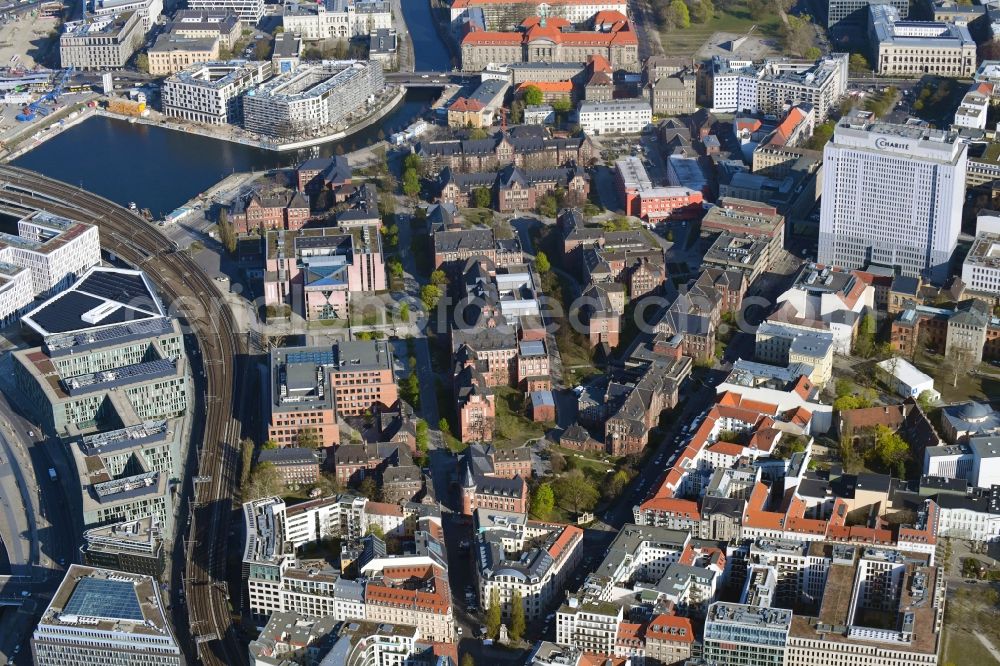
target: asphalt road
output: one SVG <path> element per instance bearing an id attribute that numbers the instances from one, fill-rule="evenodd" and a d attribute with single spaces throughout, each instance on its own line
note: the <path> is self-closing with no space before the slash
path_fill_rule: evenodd
<path id="1" fill-rule="evenodd" d="M 667 462 L 674 453 L 683 449 L 687 442 L 687 437 L 681 435 L 681 430 L 685 425 L 690 424 L 699 413 L 707 409 L 714 401 L 715 393 L 714 389 L 689 378 L 680 389 L 681 411 L 658 443 L 650 443 L 651 450 L 647 462 L 629 484 L 616 503 L 600 516 L 602 522 L 616 530 L 626 523 L 633 522 L 633 507 L 639 504 L 656 489 L 660 481 L 671 467 Z"/>
<path id="2" fill-rule="evenodd" d="M 0 395 L 0 459 L 0 490 L 2 494 L 2 523 L 17 530 L 13 535 L 10 529 L 0 530 L 11 561 L 13 574 L 30 576 L 33 580 L 31 598 L 38 611 L 44 608 L 62 577 L 66 565 L 77 559 L 76 536 L 79 532 L 62 482 L 66 477 L 60 474 L 57 482 L 50 481 L 47 470 L 51 467 L 65 468 L 66 460 L 51 447 L 58 446 L 55 442 L 37 439 L 41 430 L 13 410 L 5 397 Z M 30 651 L 26 649 L 31 625 L 21 623 L 7 631 L 0 632 L 0 657 L 11 658 L 17 645 L 21 648 L 14 663 L 30 663 Z"/>

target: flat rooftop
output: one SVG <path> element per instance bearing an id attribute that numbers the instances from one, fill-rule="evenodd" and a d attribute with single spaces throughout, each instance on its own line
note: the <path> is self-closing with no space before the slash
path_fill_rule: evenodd
<path id="1" fill-rule="evenodd" d="M 151 282 L 142 271 L 98 267 L 94 267 L 70 288 L 46 301 L 23 317 L 22 322 L 44 337 L 52 335 L 90 331 L 114 325 L 164 317 L 166 312 Z"/>
<path id="2" fill-rule="evenodd" d="M 72 564 L 42 617 L 39 627 L 73 627 L 95 631 L 114 631 L 149 637 L 161 637 L 175 643 L 164 614 L 157 584 L 152 577 Z"/>

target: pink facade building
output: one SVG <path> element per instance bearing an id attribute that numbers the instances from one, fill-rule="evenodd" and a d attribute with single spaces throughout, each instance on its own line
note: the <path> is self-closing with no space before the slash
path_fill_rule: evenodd
<path id="1" fill-rule="evenodd" d="M 266 237 L 266 260 L 264 282 L 265 304 L 269 307 L 287 306 L 307 320 L 346 319 L 349 315 L 352 296 L 387 290 L 387 279 L 380 235 L 376 227 L 364 226 L 350 229 L 325 228 L 269 232 Z"/>

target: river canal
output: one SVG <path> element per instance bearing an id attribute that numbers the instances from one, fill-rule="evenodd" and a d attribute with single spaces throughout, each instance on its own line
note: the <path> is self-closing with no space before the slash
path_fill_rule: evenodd
<path id="1" fill-rule="evenodd" d="M 93 117 L 63 132 L 15 160 L 14 164 L 82 187 L 123 205 L 134 202 L 160 217 L 186 202 L 234 171 L 262 170 L 296 163 L 312 155 L 310 151 L 294 153 L 277 153 L 243 145 L 148 125 L 130 123 L 104 117 Z M 317 147 L 319 155 L 331 156 L 341 147 L 347 152 L 369 145 L 402 129 L 427 112 L 441 90 L 416 88 L 409 90 L 403 102 L 380 122 L 342 140 Z M 441 40 L 431 20 L 429 0 L 401 0 L 407 27 L 414 45 L 417 71 L 447 71 L 451 69 L 448 49 Z"/>

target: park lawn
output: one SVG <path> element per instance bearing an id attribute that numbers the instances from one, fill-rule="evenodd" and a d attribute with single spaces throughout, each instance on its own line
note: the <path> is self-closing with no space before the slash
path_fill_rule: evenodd
<path id="1" fill-rule="evenodd" d="M 777 37 L 780 19 L 777 15 L 762 17 L 753 17 L 744 5 L 724 10 L 717 7 L 715 13 L 711 19 L 702 24 L 692 23 L 688 29 L 666 30 L 661 32 L 661 40 L 666 55 L 682 55 L 689 56 L 697 52 L 711 35 L 716 32 L 746 33 L 752 26 L 756 25 L 755 36 Z"/>
<path id="2" fill-rule="evenodd" d="M 541 437 L 545 434 L 546 428 L 545 423 L 535 422 L 523 414 L 526 397 L 521 391 L 510 387 L 495 387 L 494 392 L 496 404 L 496 423 L 494 441 L 498 446 L 518 446 L 531 439 Z"/>
<path id="3" fill-rule="evenodd" d="M 953 386 L 953 372 L 948 368 L 946 359 L 939 355 L 922 352 L 917 355 L 914 365 L 919 369 L 935 379 L 934 388 L 941 393 L 943 403 L 961 402 L 969 400 L 984 401 L 989 396 L 995 395 L 1000 381 L 990 376 L 995 369 L 984 363 L 973 368 L 978 374 L 967 373 L 959 376 L 957 384 Z"/>
<path id="4" fill-rule="evenodd" d="M 981 664 L 992 664 L 996 661 L 978 638 L 972 634 L 957 628 L 946 626 L 944 630 L 944 643 L 942 664 L 948 665 Z"/>
<path id="5" fill-rule="evenodd" d="M 615 471 L 615 467 L 613 463 L 604 461 L 589 453 L 584 453 L 559 446 L 554 445 L 550 447 L 550 452 L 558 452 L 568 461 L 572 458 L 575 466 L 586 471 L 591 470 L 601 474 L 605 474 Z"/>

